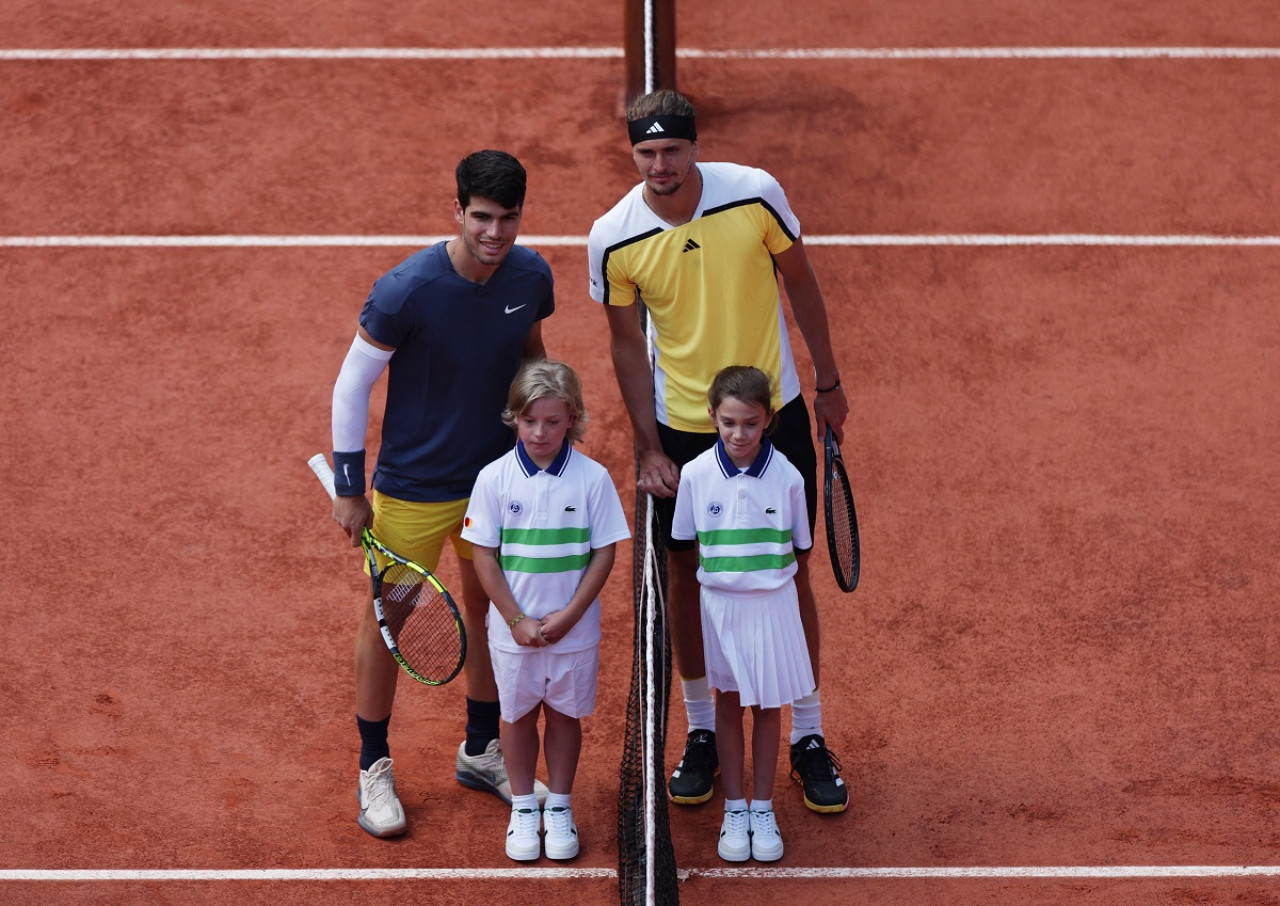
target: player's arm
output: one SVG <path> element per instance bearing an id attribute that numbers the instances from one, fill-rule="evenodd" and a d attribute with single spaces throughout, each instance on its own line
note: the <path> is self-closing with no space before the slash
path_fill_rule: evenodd
<path id="1" fill-rule="evenodd" d="M 562 609 L 549 614 L 543 618 L 541 625 L 542 636 L 549 644 L 559 641 L 573 628 L 602 590 L 614 563 L 617 544 L 609 544 L 593 550 L 588 564 L 570 602 Z"/>
<path id="2" fill-rule="evenodd" d="M 817 388 L 836 388 L 815 395 L 814 407 L 816 435 L 821 439 L 828 424 L 838 440 L 843 440 L 843 425 L 848 413 L 848 404 L 833 351 L 826 307 L 818 281 L 809 261 L 801 239 L 797 238 L 787 250 L 773 256 L 779 272 L 783 277 L 785 289 L 797 324 L 805 341 L 815 368 Z"/>
<path id="3" fill-rule="evenodd" d="M 341 368 L 334 387 L 332 403 L 332 430 L 336 496 L 333 505 L 333 517 L 350 537 L 352 546 L 359 546 L 362 529 L 372 526 L 372 508 L 365 493 L 365 440 L 368 424 L 370 394 L 373 386 L 386 368 L 394 349 L 373 339 L 361 325 Z"/>
<path id="4" fill-rule="evenodd" d="M 537 646 L 544 643 L 539 633 L 540 624 L 537 620 L 528 617 L 517 619 L 523 615 L 499 562 L 497 548 L 478 545 L 473 542 L 473 565 L 482 586 L 504 621 L 510 625 L 513 620 L 517 620 L 510 628 L 513 638 L 520 646 Z"/>
<path id="5" fill-rule="evenodd" d="M 639 462 L 639 488 L 658 497 L 674 497 L 680 474 L 672 460 L 664 453 L 658 436 L 653 395 L 653 377 L 649 360 L 648 342 L 640 325 L 638 305 L 624 306 L 605 305 L 610 333 L 612 362 L 622 398 L 632 425 Z"/>

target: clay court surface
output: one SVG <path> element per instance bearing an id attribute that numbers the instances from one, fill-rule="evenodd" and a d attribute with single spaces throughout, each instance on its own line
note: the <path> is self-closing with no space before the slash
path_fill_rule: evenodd
<path id="1" fill-rule="evenodd" d="M 1280 315 L 1279 58 L 757 59 L 682 57 L 678 84 L 699 105 L 702 158 L 758 164 L 780 177 L 810 241 L 853 409 L 845 442 L 863 529 L 863 583 L 852 596 L 835 588 L 821 536 L 813 564 L 823 611 L 823 696 L 828 744 L 842 760 L 853 803 L 841 816 L 813 816 L 781 772 L 776 801 L 788 851 L 776 868 L 729 869 L 714 853 L 721 806 L 671 810 L 682 903 L 1041 904 L 1280 904 L 1280 579 L 1280 408 Z M 521 874 L 502 852 L 507 806 L 453 781 L 463 690 L 402 684 L 391 740 L 411 833 L 378 841 L 357 828 L 351 646 L 364 580 L 304 460 L 329 447 L 330 390 L 372 280 L 414 247 L 360 243 L 358 237 L 450 235 L 453 164 L 477 147 L 502 147 L 521 157 L 532 177 L 523 231 L 554 267 L 559 311 L 544 327 L 549 350 L 585 375 L 592 421 L 583 449 L 608 465 L 631 506 L 631 439 L 608 358 L 605 317 L 586 295 L 585 237 L 592 221 L 635 182 L 621 121 L 622 57 L 542 59 L 182 60 L 0 59 L 0 241 L 23 237 L 355 237 L 350 243 L 203 247 L 9 242 L 0 247 L 0 439 L 9 531 L 2 558 L 0 904 L 33 904 L 617 902 L 616 803 L 632 636 L 629 544 L 607 588 L 598 713 L 588 720 L 574 803 L 584 853 L 567 867 L 543 859 Z M 4 49 L 256 47 L 622 48 L 620 3 L 383 4 L 88 4 L 3 0 Z M 1280 23 L 1270 2 L 990 2 L 770 4 L 683 3 L 676 24 L 682 49 L 1002 47 L 1279 47 Z M 1096 242 L 962 244 L 956 236 L 1100 236 Z M 418 870 L 412 877 L 324 875 L 325 870 Z M 1186 236 L 1271 239 L 1254 245 L 1190 244 Z M 667 756 L 677 758 L 685 720 L 677 707 Z M 855 238 L 923 236 L 917 245 Z"/>

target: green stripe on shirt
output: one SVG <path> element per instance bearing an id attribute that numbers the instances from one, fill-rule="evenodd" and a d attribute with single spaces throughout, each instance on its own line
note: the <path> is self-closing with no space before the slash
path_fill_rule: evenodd
<path id="1" fill-rule="evenodd" d="M 503 554 L 498 557 L 503 570 L 527 573 L 557 573 L 577 571 L 586 568 L 591 558 L 591 551 L 582 553 L 564 556 L 543 558 Z"/>
<path id="2" fill-rule="evenodd" d="M 775 529 L 762 527 L 743 529 L 725 529 L 702 531 L 697 532 L 698 542 L 702 545 L 740 545 L 760 543 L 775 543 L 782 544 L 791 543 L 792 533 L 790 529 Z"/>
<path id="3" fill-rule="evenodd" d="M 502 543 L 513 543 L 535 545 L 547 545 L 585 542 L 589 540 L 589 527 L 564 527 L 542 529 L 532 528 L 502 528 L 501 533 Z"/>
<path id="4" fill-rule="evenodd" d="M 796 560 L 794 552 L 790 551 L 784 554 L 764 554 L 738 557 L 726 556 L 700 557 L 700 565 L 707 573 L 730 572 L 739 573 L 782 569 L 788 566 Z"/>

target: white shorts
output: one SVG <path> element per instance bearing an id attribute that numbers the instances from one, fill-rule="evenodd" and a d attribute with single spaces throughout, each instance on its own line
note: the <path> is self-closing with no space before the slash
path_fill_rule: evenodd
<path id="1" fill-rule="evenodd" d="M 518 652 L 505 651 L 490 646 L 490 654 L 498 690 L 502 720 L 512 724 L 527 714 L 540 702 L 568 717 L 577 719 L 590 715 L 595 707 L 599 661 L 598 646 L 570 652 L 558 652 L 552 647 L 531 648 Z"/>
<path id="2" fill-rule="evenodd" d="M 809 656 L 794 583 L 789 581 L 783 588 L 767 592 L 727 593 L 705 587 L 701 588 L 701 621 L 703 633 L 705 663 L 709 684 L 719 691 L 738 691 L 742 705 L 777 708 L 810 694 L 816 686 Z"/>

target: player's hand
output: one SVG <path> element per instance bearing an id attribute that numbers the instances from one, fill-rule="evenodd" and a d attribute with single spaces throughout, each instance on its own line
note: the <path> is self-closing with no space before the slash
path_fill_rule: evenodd
<path id="1" fill-rule="evenodd" d="M 539 647 L 547 644 L 540 632 L 541 625 L 538 620 L 526 616 L 514 625 L 511 630 L 514 641 L 522 647 Z"/>
<path id="2" fill-rule="evenodd" d="M 371 528 L 373 523 L 373 513 L 371 505 L 366 496 L 338 496 L 333 500 L 333 518 L 349 536 L 351 545 L 358 548 L 361 544 L 361 536 L 363 528 Z"/>
<path id="3" fill-rule="evenodd" d="M 641 490 L 656 497 L 674 497 L 679 483 L 679 469 L 672 460 L 660 451 L 644 454 L 641 458 L 637 484 Z"/>
<path id="4" fill-rule="evenodd" d="M 849 411 L 848 401 L 841 386 L 833 390 L 815 395 L 814 408 L 816 434 L 819 444 L 824 440 L 826 429 L 829 425 L 837 442 L 844 443 L 843 426 Z"/>
<path id="5" fill-rule="evenodd" d="M 543 618 L 540 624 L 541 634 L 547 644 L 553 644 L 564 638 L 577 622 L 576 618 L 571 617 L 568 611 L 562 609 L 549 614 Z"/>

